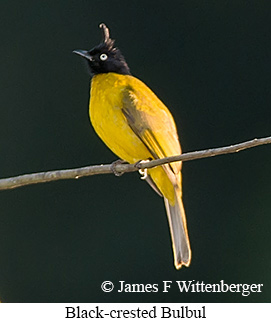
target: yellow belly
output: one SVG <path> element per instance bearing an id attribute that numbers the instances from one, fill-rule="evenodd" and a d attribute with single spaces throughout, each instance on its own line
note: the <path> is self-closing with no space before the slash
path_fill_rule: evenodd
<path id="1" fill-rule="evenodd" d="M 90 108 L 89 112 L 91 122 L 96 132 L 106 145 L 120 158 L 130 163 L 134 163 L 140 160 L 145 160 L 152 157 L 149 151 L 143 143 L 132 130 L 127 121 L 122 111 L 122 97 L 121 93 L 123 89 L 127 87 L 128 83 L 136 79 L 130 76 L 111 73 L 106 74 L 99 74 L 93 77 L 91 86 L 90 101 Z M 157 167 L 148 171 L 150 175 L 163 195 L 169 200 L 171 204 L 175 204 L 174 197 L 174 190 L 173 186 L 162 167 Z"/>
<path id="2" fill-rule="evenodd" d="M 90 112 L 90 119 L 93 126 L 98 135 L 113 152 L 122 159 L 130 163 L 134 163 L 141 159 L 146 159 L 150 157 L 150 153 L 140 139 L 137 137 L 128 124 L 122 112 L 122 103 L 121 90 L 128 84 L 124 75 L 118 75 L 111 73 L 109 74 L 100 74 L 93 77 L 91 88 Z"/>

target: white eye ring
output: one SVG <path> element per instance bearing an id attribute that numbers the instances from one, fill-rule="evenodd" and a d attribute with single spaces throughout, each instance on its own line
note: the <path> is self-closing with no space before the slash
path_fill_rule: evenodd
<path id="1" fill-rule="evenodd" d="M 100 55 L 100 60 L 104 61 L 107 60 L 108 56 L 104 53 Z"/>

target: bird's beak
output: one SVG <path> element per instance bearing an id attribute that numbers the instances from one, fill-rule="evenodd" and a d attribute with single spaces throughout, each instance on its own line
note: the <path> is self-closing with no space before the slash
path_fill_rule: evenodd
<path id="1" fill-rule="evenodd" d="M 93 58 L 89 53 L 88 51 L 84 50 L 74 50 L 73 53 L 77 54 L 89 60 L 90 61 L 94 60 L 93 59 Z"/>

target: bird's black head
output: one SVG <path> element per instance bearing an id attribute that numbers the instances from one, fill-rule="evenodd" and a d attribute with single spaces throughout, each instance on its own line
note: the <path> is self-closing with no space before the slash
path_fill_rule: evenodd
<path id="1" fill-rule="evenodd" d="M 122 74 L 131 74 L 128 66 L 123 56 L 118 48 L 114 47 L 114 40 L 111 39 L 109 35 L 109 31 L 105 24 L 101 23 L 99 27 L 102 28 L 103 34 L 103 41 L 98 45 L 92 49 L 87 51 L 88 50 L 76 50 L 72 52 L 86 58 L 87 62 L 90 72 L 95 75 L 102 73 L 107 73 L 112 72 Z"/>

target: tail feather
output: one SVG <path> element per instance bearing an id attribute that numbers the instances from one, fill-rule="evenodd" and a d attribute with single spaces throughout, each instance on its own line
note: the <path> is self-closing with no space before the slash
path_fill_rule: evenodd
<path id="1" fill-rule="evenodd" d="M 164 198 L 165 205 L 167 213 L 170 230 L 174 257 L 174 262 L 176 269 L 180 269 L 184 265 L 188 267 L 191 261 L 191 251 L 187 228 L 185 212 L 181 196 L 176 190 L 175 192 L 175 205 L 172 206 L 166 198 Z"/>

